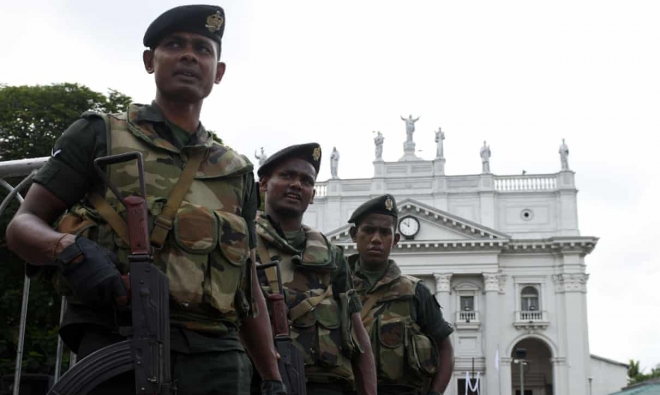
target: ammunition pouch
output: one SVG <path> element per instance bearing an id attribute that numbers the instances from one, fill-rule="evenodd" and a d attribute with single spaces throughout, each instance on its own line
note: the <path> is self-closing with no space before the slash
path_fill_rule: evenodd
<path id="1" fill-rule="evenodd" d="M 435 374 L 439 357 L 436 345 L 434 341 L 420 332 L 419 327 L 408 319 L 398 317 L 392 318 L 385 318 L 378 316 L 372 331 L 372 339 L 379 379 L 383 379 L 388 383 L 422 385 Z"/>
<path id="2" fill-rule="evenodd" d="M 354 380 L 351 361 L 356 352 L 362 352 L 352 332 L 352 327 L 348 307 L 351 297 L 356 297 L 356 295 L 345 293 L 338 295 L 339 302 L 332 296 L 325 298 L 304 314 L 292 322 L 293 339 L 304 354 L 306 365 L 310 368 L 306 369 L 308 381 L 323 382 L 330 380 L 342 379 L 350 382 Z"/>

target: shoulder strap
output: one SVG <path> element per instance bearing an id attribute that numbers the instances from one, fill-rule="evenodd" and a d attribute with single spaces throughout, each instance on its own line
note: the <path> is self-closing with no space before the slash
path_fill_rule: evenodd
<path id="1" fill-rule="evenodd" d="M 166 205 L 161 213 L 154 221 L 154 227 L 151 234 L 151 244 L 154 248 L 158 249 L 162 248 L 168 233 L 172 228 L 174 215 L 180 206 L 185 195 L 188 191 L 198 169 L 208 150 L 198 150 L 191 157 L 185 167 L 182 174 L 171 192 Z M 106 199 L 97 193 L 89 193 L 88 199 L 102 217 L 125 243 L 130 245 L 130 241 L 128 227 L 124 220 L 113 208 Z"/>
<path id="2" fill-rule="evenodd" d="M 364 317 L 368 316 L 367 315 L 376 304 L 377 301 L 378 303 L 378 299 L 380 296 L 380 292 L 375 292 L 367 296 L 367 300 L 362 304 L 362 310 L 360 310 L 360 317 L 364 322 Z"/>
<path id="3" fill-rule="evenodd" d="M 128 227 L 124 220 L 113 208 L 104 197 L 95 192 L 88 194 L 88 199 L 101 216 L 110 226 L 114 231 L 122 240 L 125 244 L 130 245 L 130 241 Z"/>
<path id="4" fill-rule="evenodd" d="M 289 310 L 289 320 L 295 321 L 299 318 L 306 314 L 313 309 L 326 298 L 332 295 L 332 285 L 329 285 L 324 294 L 318 296 L 310 297 L 304 300 L 296 306 Z"/>
<path id="5" fill-rule="evenodd" d="M 200 165 L 205 157 L 208 149 L 194 151 L 189 159 L 181 175 L 172 190 L 169 196 L 166 204 L 161 213 L 154 219 L 154 226 L 150 238 L 151 244 L 154 248 L 158 249 L 162 248 L 169 232 L 173 226 L 173 219 L 192 183 L 198 170 Z"/>
<path id="6" fill-rule="evenodd" d="M 274 267 L 270 267 L 265 270 L 265 274 L 272 293 L 276 294 L 281 292 L 278 281 L 277 276 L 277 269 Z M 257 253 L 262 264 L 263 263 L 267 263 L 271 261 L 271 257 L 268 251 L 268 249 L 263 242 L 257 241 Z"/>

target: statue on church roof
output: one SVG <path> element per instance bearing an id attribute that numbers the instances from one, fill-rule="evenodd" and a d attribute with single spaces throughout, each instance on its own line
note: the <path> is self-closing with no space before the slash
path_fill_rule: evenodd
<path id="1" fill-rule="evenodd" d="M 333 147 L 333 151 L 332 151 L 330 159 L 331 165 L 331 175 L 332 179 L 338 179 L 338 169 L 339 153 L 336 148 L 337 147 Z"/>
<path id="2" fill-rule="evenodd" d="M 445 135 L 441 128 L 439 127 L 437 131 L 435 133 L 435 141 L 437 144 L 437 151 L 436 158 L 439 159 L 444 159 L 443 144 L 443 140 L 445 139 Z"/>
<path id="3" fill-rule="evenodd" d="M 382 161 L 382 153 L 384 138 L 381 132 L 379 131 L 378 131 L 374 139 L 375 147 L 375 160 L 378 161 Z"/>
<path id="4" fill-rule="evenodd" d="M 407 136 L 406 143 L 408 145 L 413 143 L 413 134 L 415 130 L 415 126 L 414 124 L 418 121 L 420 117 L 413 119 L 411 114 L 409 117 L 405 118 L 401 116 L 401 118 L 406 124 L 406 132 Z"/>
<path id="5" fill-rule="evenodd" d="M 261 147 L 259 156 L 255 150 L 255 158 L 258 160 L 259 166 L 263 165 L 268 157 L 265 153 L 263 147 Z"/>
<path id="6" fill-rule="evenodd" d="M 482 174 L 491 174 L 489 161 L 490 160 L 491 152 L 490 148 L 487 144 L 485 140 L 484 142 L 484 146 L 483 146 L 480 151 L 480 155 L 482 160 Z"/>
<path id="7" fill-rule="evenodd" d="M 561 162 L 561 169 L 562 171 L 566 171 L 570 170 L 569 168 L 568 159 L 569 151 L 568 147 L 565 143 L 565 139 L 562 139 L 562 143 L 559 149 L 559 151 Z"/>

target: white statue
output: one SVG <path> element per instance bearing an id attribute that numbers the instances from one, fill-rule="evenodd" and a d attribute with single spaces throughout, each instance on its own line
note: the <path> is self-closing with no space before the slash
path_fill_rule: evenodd
<path id="1" fill-rule="evenodd" d="M 265 153 L 263 147 L 261 147 L 260 151 L 261 149 L 260 155 L 257 155 L 257 153 L 255 150 L 255 158 L 258 160 L 259 166 L 262 166 L 265 162 L 268 157 Z"/>
<path id="2" fill-rule="evenodd" d="M 563 171 L 567 171 L 571 169 L 569 169 L 568 160 L 569 150 L 567 145 L 565 143 L 565 139 L 562 139 L 562 143 L 559 149 L 559 151 L 561 162 L 561 170 Z"/>
<path id="3" fill-rule="evenodd" d="M 406 124 L 406 132 L 407 136 L 406 143 L 410 144 L 411 143 L 413 142 L 413 134 L 415 130 L 415 126 L 414 125 L 419 119 L 419 117 L 413 119 L 411 114 L 409 117 L 405 118 L 401 116 L 401 118 Z"/>
<path id="4" fill-rule="evenodd" d="M 480 155 L 482 160 L 482 174 L 490 174 L 490 169 L 489 160 L 491 155 L 491 151 L 489 146 L 486 143 L 486 141 L 484 141 L 484 145 L 481 149 L 480 151 Z"/>
<path id="5" fill-rule="evenodd" d="M 338 179 L 338 169 L 339 153 L 336 148 L 337 147 L 333 147 L 333 150 L 330 158 L 331 164 L 331 175 L 332 179 Z"/>
<path id="6" fill-rule="evenodd" d="M 375 153 L 376 161 L 378 161 L 382 160 L 382 153 L 384 138 L 381 132 L 379 131 L 378 130 L 376 137 L 374 138 L 375 148 Z"/>
<path id="7" fill-rule="evenodd" d="M 444 158 L 443 145 L 443 140 L 445 139 L 445 135 L 442 131 L 440 127 L 439 127 L 438 131 L 435 132 L 435 141 L 437 144 L 437 153 L 436 158 Z"/>

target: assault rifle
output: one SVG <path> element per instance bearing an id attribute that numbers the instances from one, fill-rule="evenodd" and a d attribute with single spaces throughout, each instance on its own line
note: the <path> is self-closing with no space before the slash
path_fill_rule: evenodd
<path id="1" fill-rule="evenodd" d="M 171 384 L 170 361 L 169 302 L 169 283 L 167 277 L 153 265 L 149 237 L 143 159 L 140 152 L 132 152 L 122 154 L 98 158 L 94 162 L 95 168 L 106 184 L 126 208 L 131 252 L 129 259 L 130 305 L 132 317 L 132 328 L 128 328 L 130 336 L 127 340 L 107 346 L 87 356 L 69 370 L 49 391 L 48 395 L 85 395 L 105 381 L 122 373 L 135 370 L 136 395 L 169 395 L 175 392 Z M 123 197 L 119 190 L 108 179 L 101 166 L 119 163 L 134 159 L 137 161 L 139 182 L 142 196 Z"/>
<path id="2" fill-rule="evenodd" d="M 290 334 L 286 302 L 282 293 L 283 288 L 279 264 L 277 260 L 265 264 L 257 265 L 257 270 L 265 270 L 274 266 L 276 270 L 280 293 L 272 293 L 268 295 L 268 302 L 272 311 L 271 320 L 274 341 L 276 349 L 280 356 L 278 362 L 278 366 L 282 380 L 289 395 L 306 395 L 306 382 L 304 360 L 302 353 L 293 344 Z"/>

